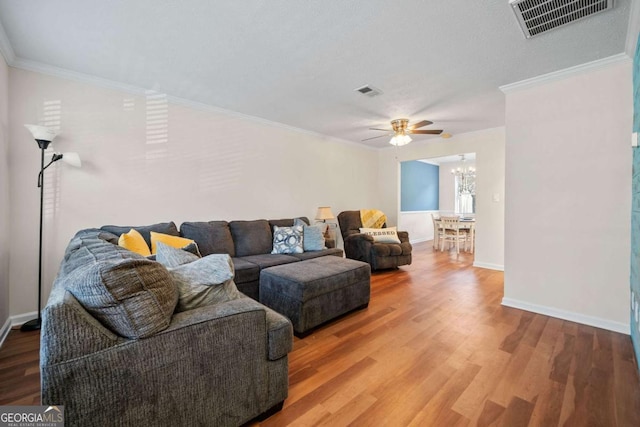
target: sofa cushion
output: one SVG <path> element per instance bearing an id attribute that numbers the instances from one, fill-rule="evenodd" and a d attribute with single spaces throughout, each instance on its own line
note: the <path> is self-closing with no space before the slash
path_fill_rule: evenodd
<path id="1" fill-rule="evenodd" d="M 260 275 L 260 266 L 254 263 L 248 261 L 242 258 L 232 258 L 234 266 L 235 274 L 235 278 L 234 280 L 237 284 L 242 283 L 250 282 L 258 280 Z"/>
<path id="2" fill-rule="evenodd" d="M 179 236 L 178 229 L 173 221 L 165 223 L 159 223 L 147 226 L 126 226 L 106 225 L 100 228 L 102 230 L 107 231 L 119 237 L 121 234 L 129 232 L 132 228 L 139 232 L 143 237 L 148 246 L 151 248 L 151 243 L 150 232 L 152 231 L 175 236 Z"/>
<path id="3" fill-rule="evenodd" d="M 291 254 L 291 256 L 295 257 L 300 260 L 304 260 L 316 258 L 329 255 L 336 256 L 342 258 L 344 253 L 341 249 L 337 248 L 330 248 L 317 251 L 306 251 L 300 254 Z"/>
<path id="4" fill-rule="evenodd" d="M 273 254 L 284 254 L 303 253 L 303 226 L 298 226 L 284 227 L 274 226 L 273 233 L 273 248 L 271 252 Z"/>
<path id="5" fill-rule="evenodd" d="M 234 273 L 233 264 L 228 254 L 212 254 L 189 263 L 184 264 L 174 268 L 169 268 L 169 272 L 178 289 L 179 298 L 176 311 L 180 312 L 204 306 L 230 301 L 241 297 L 233 281 Z"/>
<path id="6" fill-rule="evenodd" d="M 208 222 L 186 222 L 181 224 L 180 229 L 180 234 L 184 237 L 194 240 L 198 245 L 201 254 L 204 256 L 212 254 L 228 254 L 233 258 L 235 255 L 235 249 L 228 221 L 210 221 Z"/>
<path id="7" fill-rule="evenodd" d="M 289 255 L 281 254 L 263 254 L 261 255 L 256 255 L 248 256 L 241 258 L 244 260 L 257 265 L 262 269 L 277 265 L 286 264 L 299 261 L 300 260 L 291 254 Z"/>
<path id="8" fill-rule="evenodd" d="M 106 327 L 115 333 L 131 339 L 148 337 L 168 327 L 178 299 L 177 290 L 169 273 L 164 266 L 97 237 L 76 236 L 69 245 L 59 276 L 66 288 L 80 303 L 85 309 Z"/>
<path id="9" fill-rule="evenodd" d="M 272 233 L 268 221 L 264 220 L 255 220 L 253 221 L 231 221 L 229 225 L 233 239 L 235 248 L 235 257 L 241 257 L 263 254 L 269 254 L 272 249 Z"/>

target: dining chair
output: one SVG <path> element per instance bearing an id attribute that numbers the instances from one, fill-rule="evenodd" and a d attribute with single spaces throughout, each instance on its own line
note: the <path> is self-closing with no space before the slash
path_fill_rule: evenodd
<path id="1" fill-rule="evenodd" d="M 441 245 L 439 250 L 444 251 L 444 246 L 445 242 L 449 242 L 450 244 L 455 243 L 457 256 L 459 256 L 460 248 L 460 242 L 462 242 L 464 246 L 464 250 L 466 250 L 466 246 L 468 239 L 468 234 L 461 226 L 459 217 L 455 216 L 451 217 L 440 217 L 440 224 L 442 231 L 442 235 L 440 239 Z"/>
<path id="2" fill-rule="evenodd" d="M 433 242 L 433 248 L 436 249 L 438 248 L 440 243 L 440 239 L 442 236 L 442 228 L 440 224 L 439 220 L 437 220 L 433 213 L 431 215 L 433 226 L 434 233 Z"/>

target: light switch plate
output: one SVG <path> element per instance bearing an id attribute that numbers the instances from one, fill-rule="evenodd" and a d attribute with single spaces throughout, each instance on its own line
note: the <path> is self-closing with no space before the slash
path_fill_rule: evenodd
<path id="1" fill-rule="evenodd" d="M 632 133 L 632 147 L 638 147 L 638 134 L 639 133 L 636 132 Z"/>
<path id="2" fill-rule="evenodd" d="M 498 193 L 493 193 L 492 201 L 496 203 L 500 202 L 500 194 Z"/>

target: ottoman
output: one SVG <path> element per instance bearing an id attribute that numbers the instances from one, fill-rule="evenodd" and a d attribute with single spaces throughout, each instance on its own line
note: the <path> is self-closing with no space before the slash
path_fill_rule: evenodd
<path id="1" fill-rule="evenodd" d="M 315 327 L 355 309 L 367 307 L 370 297 L 370 265 L 363 262 L 330 256 L 318 258 L 271 267 L 261 271 L 260 277 L 259 300 L 263 304 L 288 317 L 292 322 L 294 331 L 297 336 L 305 336 Z"/>

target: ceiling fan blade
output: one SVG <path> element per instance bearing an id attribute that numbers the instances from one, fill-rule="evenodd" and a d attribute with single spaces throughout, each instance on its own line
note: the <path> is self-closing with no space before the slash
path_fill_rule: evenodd
<path id="1" fill-rule="evenodd" d="M 382 135 L 378 136 L 365 139 L 361 140 L 362 141 L 367 141 L 369 140 L 378 138 L 391 136 L 393 134 L 385 134 L 387 135 Z"/>
<path id="2" fill-rule="evenodd" d="M 410 126 L 407 128 L 410 130 L 416 129 L 422 127 L 433 124 L 433 122 L 427 120 L 423 120 Z"/>
<path id="3" fill-rule="evenodd" d="M 407 132 L 411 134 L 433 134 L 437 135 L 442 133 L 444 131 L 442 130 L 411 130 Z"/>
<path id="4" fill-rule="evenodd" d="M 390 129 L 386 129 L 374 128 L 368 128 L 371 130 L 375 130 L 382 131 L 391 132 L 394 130 Z"/>

